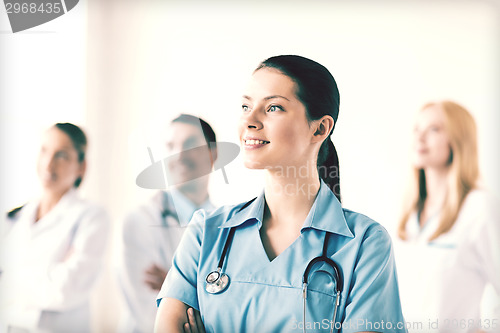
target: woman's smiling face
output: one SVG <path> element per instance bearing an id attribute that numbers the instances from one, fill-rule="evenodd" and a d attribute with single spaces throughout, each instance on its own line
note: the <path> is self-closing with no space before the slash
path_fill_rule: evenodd
<path id="1" fill-rule="evenodd" d="M 275 69 L 265 67 L 254 72 L 243 96 L 242 105 L 242 113 L 239 124 L 239 135 L 241 144 L 243 148 L 244 163 L 246 167 L 258 169 L 271 169 L 277 167 L 298 167 L 304 164 L 307 160 L 315 158 L 314 151 L 311 141 L 314 131 L 308 121 L 304 104 L 296 96 L 297 85 L 291 78 Z"/>

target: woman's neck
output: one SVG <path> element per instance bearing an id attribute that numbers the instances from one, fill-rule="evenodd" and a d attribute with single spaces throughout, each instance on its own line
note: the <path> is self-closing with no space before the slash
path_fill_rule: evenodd
<path id="1" fill-rule="evenodd" d="M 55 207 L 62 197 L 67 191 L 65 192 L 59 192 L 47 191 L 46 189 L 42 195 L 38 209 L 36 218 L 35 222 L 39 221 L 42 218 L 46 215 Z"/>
<path id="2" fill-rule="evenodd" d="M 426 188 L 427 194 L 425 203 L 427 207 L 434 209 L 438 209 L 443 206 L 447 193 L 448 182 L 448 178 L 449 168 L 442 168 L 440 169 L 426 169 L 425 174 Z"/>
<path id="3" fill-rule="evenodd" d="M 273 170 L 267 170 L 265 188 L 265 195 L 267 207 L 265 213 L 265 219 L 269 226 L 281 226 L 300 229 L 313 204 L 320 187 L 320 182 L 315 163 L 308 166 L 303 166 L 297 170 L 307 170 L 307 172 L 285 172 L 281 169 Z"/>
<path id="4" fill-rule="evenodd" d="M 262 226 L 260 230 L 261 239 L 268 258 L 272 260 L 292 244 L 300 235 L 303 224 L 313 204 L 320 187 L 320 183 L 315 163 L 307 169 L 306 175 L 293 173 L 283 172 L 283 170 L 267 170 L 266 178 L 265 191 L 266 206 L 264 210 L 264 217 Z M 300 169 L 292 169 L 303 171 L 305 166 Z"/>

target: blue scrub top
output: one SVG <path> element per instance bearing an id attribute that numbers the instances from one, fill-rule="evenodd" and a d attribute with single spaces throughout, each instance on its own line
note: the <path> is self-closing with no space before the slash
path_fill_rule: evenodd
<path id="1" fill-rule="evenodd" d="M 320 190 L 301 230 L 301 234 L 289 247 L 273 260 L 269 260 L 261 241 L 259 230 L 262 226 L 265 198 L 263 193 L 247 207 L 239 211 L 244 204 L 220 208 L 209 214 L 199 210 L 189 224 L 173 260 L 173 264 L 158 296 L 158 305 L 164 297 L 174 298 L 200 311 L 206 332 L 301 332 L 304 324 L 309 331 L 329 332 L 334 309 L 335 295 L 335 283 L 326 272 L 332 271 L 326 264 L 317 264 L 310 275 L 307 298 L 307 319 L 303 322 L 302 276 L 310 260 L 321 255 L 326 231 L 331 233 L 327 253 L 340 267 L 344 280 L 336 327 L 342 322 L 342 332 L 376 331 L 381 332 L 406 332 L 399 295 L 395 263 L 390 237 L 382 226 L 365 216 L 342 208 L 336 197 L 322 181 Z M 208 294 L 205 289 L 205 277 L 216 268 L 231 227 L 236 229 L 233 240 L 224 262 L 223 270 L 230 278 L 229 288 L 219 294 Z"/>

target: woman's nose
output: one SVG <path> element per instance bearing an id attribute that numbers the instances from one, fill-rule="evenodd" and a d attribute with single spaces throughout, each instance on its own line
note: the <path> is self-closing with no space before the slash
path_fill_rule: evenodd
<path id="1" fill-rule="evenodd" d="M 420 130 L 416 129 L 414 132 L 414 137 L 415 141 L 420 142 L 426 141 L 425 140 L 425 131 Z"/>
<path id="2" fill-rule="evenodd" d="M 48 160 L 47 169 L 49 170 L 53 170 L 55 168 L 57 161 L 58 161 L 56 156 L 51 156 Z"/>
<path id="3" fill-rule="evenodd" d="M 45 170 L 49 171 L 53 168 L 54 164 L 54 158 L 46 154 L 44 154 L 42 153 L 39 157 L 39 165 Z"/>
<path id="4" fill-rule="evenodd" d="M 244 123 L 247 128 L 252 129 L 261 129 L 263 126 L 262 120 L 260 119 L 260 115 L 258 111 L 258 110 L 253 109 L 255 110 L 248 111 L 244 116 Z"/>

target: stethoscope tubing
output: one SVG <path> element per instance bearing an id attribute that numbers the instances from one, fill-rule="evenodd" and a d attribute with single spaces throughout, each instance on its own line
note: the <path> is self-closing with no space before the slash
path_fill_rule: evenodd
<path id="1" fill-rule="evenodd" d="M 323 262 L 330 266 L 334 272 L 332 276 L 335 281 L 336 291 L 335 305 L 331 325 L 331 333 L 334 331 L 336 321 L 337 311 L 340 304 L 340 297 L 343 287 L 343 280 L 340 268 L 332 259 L 327 256 L 327 252 L 330 233 L 326 231 L 323 246 L 322 255 L 314 258 L 308 263 L 302 277 L 303 291 L 303 332 L 306 333 L 306 326 L 307 290 L 309 274 L 315 264 Z M 216 270 L 209 273 L 206 278 L 206 284 L 205 288 L 207 292 L 214 294 L 224 291 L 228 286 L 229 282 L 229 278 L 222 270 L 223 265 L 234 237 L 236 227 L 231 227 L 223 248 Z M 252 203 L 257 198 L 254 198 L 243 206 L 238 212 L 242 210 Z M 212 276 L 216 276 L 215 280 Z"/>
<path id="2" fill-rule="evenodd" d="M 343 280 L 340 269 L 336 263 L 330 258 L 327 255 L 328 244 L 330 236 L 330 232 L 326 232 L 323 247 L 322 255 L 318 257 L 312 259 L 308 264 L 304 272 L 302 281 L 303 283 L 303 332 L 306 333 L 306 315 L 307 301 L 306 303 L 307 295 L 308 279 L 310 271 L 315 264 L 320 262 L 324 262 L 328 264 L 334 270 L 334 274 L 333 278 L 336 283 L 336 297 L 335 302 L 334 311 L 331 323 L 330 333 L 334 331 L 336 320 L 337 311 L 340 304 L 340 297 L 343 287 Z"/>
<path id="3" fill-rule="evenodd" d="M 229 276 L 222 271 L 223 264 L 234 237 L 235 229 L 234 227 L 231 227 L 228 235 L 225 242 L 224 247 L 219 260 L 216 270 L 209 273 L 206 278 L 205 290 L 209 293 L 214 294 L 221 293 L 228 287 L 229 283 Z M 254 198 L 242 206 L 238 211 L 239 212 L 249 206 L 256 198 Z"/>
<path id="4" fill-rule="evenodd" d="M 218 269 L 222 270 L 223 263 L 228 251 L 234 237 L 235 232 L 235 228 L 230 228 L 230 230 L 224 246 L 223 251 L 219 260 L 217 267 Z"/>

